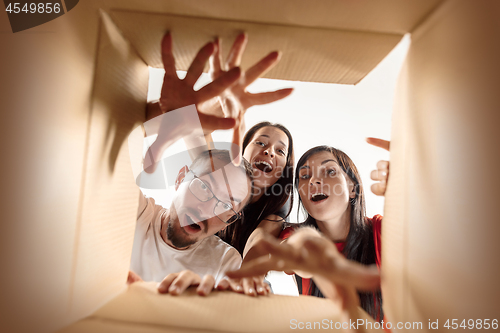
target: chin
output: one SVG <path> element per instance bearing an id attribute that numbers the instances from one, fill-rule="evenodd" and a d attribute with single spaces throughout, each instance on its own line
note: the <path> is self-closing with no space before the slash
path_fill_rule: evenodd
<path id="1" fill-rule="evenodd" d="M 183 231 L 175 228 L 173 223 L 169 223 L 166 230 L 167 238 L 172 244 L 174 247 L 178 248 L 182 248 L 187 247 L 192 245 L 198 241 L 197 239 L 192 239 L 183 234 Z"/>

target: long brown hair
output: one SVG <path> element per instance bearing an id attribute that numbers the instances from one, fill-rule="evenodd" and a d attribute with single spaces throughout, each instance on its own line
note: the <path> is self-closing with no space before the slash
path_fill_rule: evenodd
<path id="1" fill-rule="evenodd" d="M 248 130 L 243 139 L 243 153 L 257 131 L 264 127 L 274 127 L 282 131 L 287 135 L 289 142 L 285 167 L 281 176 L 273 185 L 267 188 L 261 198 L 257 201 L 246 206 L 244 210 L 244 221 L 235 223 L 229 226 L 224 230 L 218 233 L 219 237 L 237 249 L 242 254 L 247 241 L 251 233 L 256 229 L 260 222 L 270 215 L 275 213 L 279 210 L 290 200 L 286 218 L 290 213 L 293 202 L 293 167 L 294 163 L 293 142 L 291 134 L 284 125 L 267 122 L 260 122 Z"/>
<path id="2" fill-rule="evenodd" d="M 351 217 L 349 229 L 343 252 L 346 258 L 364 264 L 368 265 L 376 263 L 376 256 L 373 232 L 366 217 L 366 209 L 363 186 L 360 175 L 354 163 L 347 154 L 340 150 L 329 146 L 318 146 L 308 150 L 299 160 L 296 167 L 295 184 L 297 190 L 299 187 L 299 170 L 307 161 L 314 154 L 325 151 L 331 153 L 336 159 L 341 168 L 354 184 L 355 192 L 355 197 L 350 200 Z M 360 300 L 362 308 L 373 317 L 379 321 L 383 318 L 381 293 L 380 291 L 372 293 L 359 293 Z M 319 230 L 316 220 L 305 210 L 299 194 L 299 207 L 308 216 L 302 225 L 312 226 Z M 312 280 L 310 294 L 317 294 L 315 285 Z"/>

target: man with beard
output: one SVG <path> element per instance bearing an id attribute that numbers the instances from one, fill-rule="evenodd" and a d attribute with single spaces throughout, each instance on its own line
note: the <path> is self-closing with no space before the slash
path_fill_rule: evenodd
<path id="1" fill-rule="evenodd" d="M 179 171 L 175 183 L 176 192 L 169 209 L 156 205 L 153 199 L 141 196 L 132 255 L 130 280 L 162 281 L 158 291 L 179 294 L 191 285 L 199 285 L 198 293 L 207 295 L 225 275 L 226 271 L 240 268 L 242 259 L 237 251 L 214 234 L 242 218 L 240 211 L 250 201 L 252 176 L 251 166 L 244 160 L 239 167 L 232 163 L 228 150 L 214 150 L 202 152 L 193 162 L 189 168 L 185 166 Z"/>

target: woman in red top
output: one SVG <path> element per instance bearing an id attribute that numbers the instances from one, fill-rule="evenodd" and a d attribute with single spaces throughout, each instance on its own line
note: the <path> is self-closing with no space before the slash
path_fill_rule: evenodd
<path id="1" fill-rule="evenodd" d="M 366 265 L 375 264 L 380 265 L 380 244 L 381 218 L 378 214 L 372 219 L 366 217 L 365 200 L 361 178 L 356 167 L 350 158 L 343 152 L 332 147 L 324 146 L 318 146 L 307 151 L 299 160 L 296 169 L 295 185 L 299 194 L 299 204 L 307 214 L 307 220 L 300 225 L 315 227 L 328 239 L 336 244 L 338 250 L 347 258 Z M 381 306 L 382 302 L 380 291 L 375 292 L 359 293 L 360 303 L 364 310 L 375 318 L 383 318 Z M 313 281 L 298 277 L 299 290 L 303 294 L 324 297 Z"/>
<path id="2" fill-rule="evenodd" d="M 350 294 L 346 290 L 353 291 L 357 289 L 359 302 L 363 309 L 378 320 L 383 318 L 381 291 L 358 292 L 361 290 L 372 290 L 379 282 L 378 273 L 366 267 L 373 264 L 380 266 L 380 252 L 381 216 L 377 215 L 372 218 L 366 217 L 364 193 L 359 172 L 350 158 L 340 150 L 326 146 L 318 146 L 307 151 L 298 161 L 295 174 L 295 185 L 299 195 L 299 205 L 307 214 L 307 220 L 298 226 L 285 229 L 282 233 L 283 240 L 294 233 L 287 242 L 278 248 L 271 240 L 263 245 L 263 254 L 267 251 L 275 258 L 260 258 L 260 263 L 254 264 L 253 270 L 267 261 L 282 270 L 295 271 L 301 294 L 323 297 L 338 294 Z M 387 170 L 379 176 L 371 178 L 382 180 L 384 188 L 387 175 Z M 251 265 L 247 265 L 240 271 L 245 273 Z M 349 286 L 349 288 L 340 290 L 338 286 Z M 319 234 L 310 228 L 318 230 Z M 338 291 L 332 293 L 334 288 Z M 298 227 L 300 232 L 295 232 Z M 341 253 L 347 260 L 342 258 Z M 320 285 L 321 291 L 316 284 Z"/>

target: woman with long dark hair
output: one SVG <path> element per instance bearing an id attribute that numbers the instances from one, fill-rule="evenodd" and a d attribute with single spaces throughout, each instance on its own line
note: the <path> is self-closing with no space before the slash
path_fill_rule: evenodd
<path id="1" fill-rule="evenodd" d="M 285 97 L 291 93 L 293 89 L 282 89 L 275 91 L 255 94 L 249 92 L 245 89 L 259 77 L 272 68 L 279 60 L 280 52 L 272 52 L 247 70 L 242 72 L 242 77 L 237 83 L 233 84 L 219 100 L 224 115 L 238 119 L 239 123 L 233 134 L 233 142 L 241 148 L 242 157 L 249 161 L 253 169 L 254 177 L 252 198 L 251 203 L 243 210 L 244 218 L 242 222 L 229 226 L 218 234 L 224 241 L 236 248 L 243 257 L 244 262 L 253 259 L 257 254 L 252 249 L 253 245 L 259 240 L 268 235 L 279 236 L 285 219 L 289 214 L 292 204 L 293 182 L 293 168 L 294 162 L 292 137 L 287 128 L 280 124 L 275 124 L 268 122 L 261 122 L 253 126 L 245 134 L 245 128 L 244 116 L 248 108 L 257 105 L 267 104 Z M 247 42 L 246 34 L 239 34 L 236 39 L 225 61 L 222 60 L 221 44 L 219 39 L 215 40 L 216 50 L 211 58 L 210 65 L 211 78 L 215 80 L 226 72 L 239 65 Z M 222 289 L 229 288 L 250 295 L 265 295 L 270 291 L 262 276 L 258 278 L 227 281 L 218 287 Z"/>
<path id="2" fill-rule="evenodd" d="M 251 276 L 255 274 L 262 274 L 262 269 L 272 267 L 287 271 L 295 271 L 300 294 L 322 297 L 336 297 L 340 291 L 332 292 L 333 286 L 351 284 L 349 289 L 344 289 L 339 293 L 345 296 L 348 290 L 353 291 L 352 285 L 365 291 L 359 293 L 355 296 L 364 310 L 379 321 L 383 318 L 381 291 L 368 291 L 379 285 L 378 273 L 369 270 L 367 266 L 374 264 L 378 267 L 381 263 L 381 245 L 380 241 L 382 216 L 376 215 L 372 218 L 366 217 L 364 191 L 359 173 L 353 161 L 342 151 L 328 146 L 318 146 L 307 151 L 298 161 L 295 174 L 295 186 L 299 195 L 299 205 L 304 211 L 307 217 L 304 223 L 286 228 L 280 236 L 284 239 L 288 238 L 286 244 L 276 246 L 271 241 L 259 246 L 259 251 L 270 253 L 272 258 L 259 258 L 236 274 L 227 274 L 232 277 Z M 380 175 L 372 174 L 372 178 L 378 180 L 385 186 L 388 170 L 380 167 Z"/>
<path id="3" fill-rule="evenodd" d="M 297 165 L 295 185 L 299 193 L 299 205 L 305 212 L 307 217 L 302 226 L 310 226 L 318 230 L 336 245 L 337 249 L 348 259 L 367 265 L 374 264 L 380 267 L 381 249 L 380 237 L 382 216 L 376 215 L 372 218 L 366 217 L 364 191 L 359 173 L 353 161 L 343 151 L 327 146 L 318 146 L 309 150 L 302 156 Z M 359 294 L 361 306 L 371 315 L 378 318 L 383 318 L 381 306 L 382 302 L 380 291 Z M 301 294 L 324 297 L 313 281 L 296 276 Z"/>
<path id="4" fill-rule="evenodd" d="M 266 122 L 260 122 L 248 130 L 244 137 L 242 147 L 243 157 L 250 162 L 254 172 L 253 195 L 251 202 L 244 210 L 244 222 L 231 225 L 219 233 L 219 237 L 236 248 L 248 260 L 252 259 L 251 249 L 253 244 L 259 239 L 262 233 L 269 234 L 278 237 L 282 229 L 283 223 L 290 212 L 293 199 L 293 167 L 294 163 L 293 146 L 293 140 L 291 134 L 283 125 Z"/>

